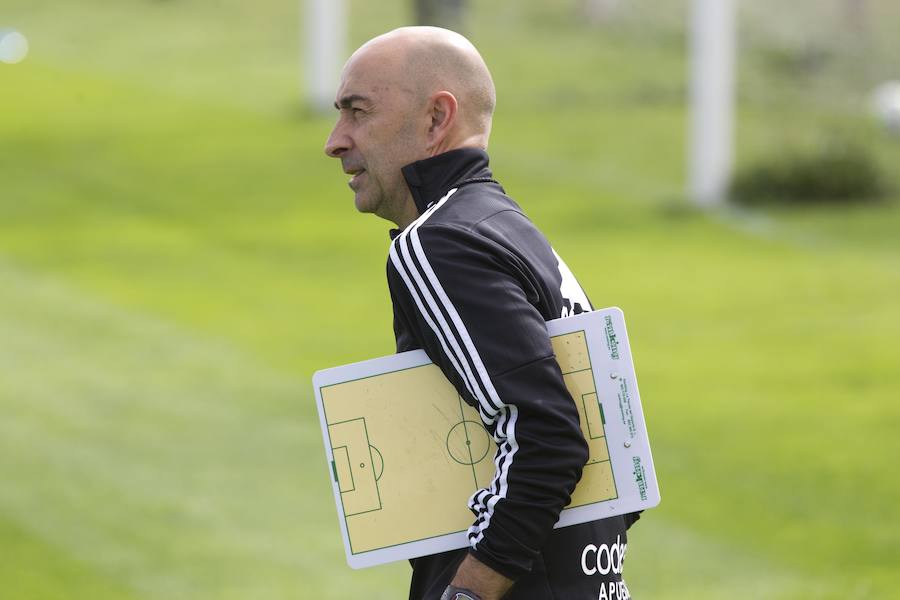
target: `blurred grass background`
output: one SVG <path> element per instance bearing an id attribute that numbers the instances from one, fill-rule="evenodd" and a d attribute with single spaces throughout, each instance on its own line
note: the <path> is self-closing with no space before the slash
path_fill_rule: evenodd
<path id="1" fill-rule="evenodd" d="M 392 352 L 390 305 L 383 278 L 388 224 L 356 214 L 340 167 L 321 153 L 333 117 L 311 115 L 301 104 L 299 3 L 285 1 L 101 0 L 2 0 L 0 23 L 27 34 L 32 53 L 19 65 L 0 65 L 0 597 L 17 599 L 404 598 L 409 572 L 405 563 L 355 572 L 345 566 L 310 384 L 313 370 Z M 627 316 L 664 501 L 631 530 L 626 577 L 637 598 L 893 598 L 900 587 L 900 485 L 893 465 L 900 454 L 900 196 L 864 205 L 694 212 L 684 198 L 686 3 L 625 0 L 610 19 L 592 24 L 575 1 L 472 1 L 469 32 L 494 72 L 500 99 L 491 148 L 495 173 L 554 243 L 598 306 L 619 305 Z M 770 156 L 792 141 L 823 140 L 836 131 L 865 143 L 897 186 L 900 144 L 866 114 L 866 95 L 881 80 L 900 77 L 900 7 L 888 0 L 867 2 L 862 22 L 848 22 L 838 1 L 781 3 L 763 0 L 742 5 L 738 142 L 739 163 Z M 351 46 L 411 19 L 407 1 L 350 2 Z"/>

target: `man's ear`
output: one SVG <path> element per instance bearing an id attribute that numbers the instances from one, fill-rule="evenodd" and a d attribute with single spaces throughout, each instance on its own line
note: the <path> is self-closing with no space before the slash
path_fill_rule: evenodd
<path id="1" fill-rule="evenodd" d="M 454 126 L 458 112 L 458 104 L 454 95 L 447 91 L 441 91 L 432 95 L 429 102 L 429 109 L 430 125 L 428 131 L 428 142 L 429 148 L 436 148 L 441 145 Z"/>

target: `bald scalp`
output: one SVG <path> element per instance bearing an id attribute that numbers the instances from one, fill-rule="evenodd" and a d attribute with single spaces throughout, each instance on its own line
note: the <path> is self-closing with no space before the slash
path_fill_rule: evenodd
<path id="1" fill-rule="evenodd" d="M 361 47 L 357 52 L 375 52 L 395 58 L 399 73 L 418 103 L 425 103 L 433 94 L 443 91 L 450 92 L 457 99 L 460 123 L 467 133 L 489 136 L 492 117 L 496 102 L 496 93 L 490 72 L 480 54 L 470 41 L 458 33 L 437 27 L 416 26 L 399 28 L 372 39 Z"/>

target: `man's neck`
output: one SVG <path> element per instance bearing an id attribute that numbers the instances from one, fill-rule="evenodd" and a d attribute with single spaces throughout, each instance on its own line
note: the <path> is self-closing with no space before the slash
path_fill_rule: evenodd
<path id="1" fill-rule="evenodd" d="M 419 214 L 414 202 L 411 194 L 408 194 L 406 200 L 403 205 L 404 209 L 401 214 L 389 219 L 397 225 L 398 229 L 403 230 L 407 228 L 412 222 L 418 218 Z"/>

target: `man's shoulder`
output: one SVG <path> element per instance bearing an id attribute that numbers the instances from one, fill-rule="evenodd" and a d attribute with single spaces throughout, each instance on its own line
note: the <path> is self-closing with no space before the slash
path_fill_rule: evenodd
<path id="1" fill-rule="evenodd" d="M 400 261 L 417 256 L 420 260 L 426 257 L 433 265 L 435 260 L 452 268 L 454 262 L 469 257 L 482 258 L 490 255 L 502 262 L 516 260 L 514 256 L 530 255 L 535 252 L 549 252 L 549 245 L 543 235 L 513 199 L 508 196 L 499 184 L 492 182 L 461 186 L 443 199 L 439 205 L 412 224 L 394 239 L 389 269 Z"/>
<path id="2" fill-rule="evenodd" d="M 429 230 L 436 234 L 446 230 L 465 230 L 477 235 L 484 224 L 508 219 L 513 221 L 528 220 L 522 208 L 495 182 L 462 185 L 449 197 L 446 203 L 420 223 L 419 229 Z"/>

